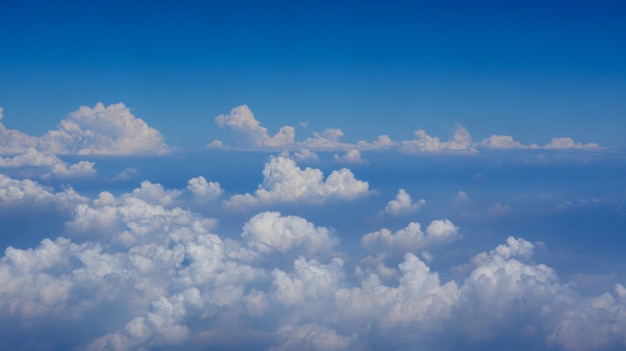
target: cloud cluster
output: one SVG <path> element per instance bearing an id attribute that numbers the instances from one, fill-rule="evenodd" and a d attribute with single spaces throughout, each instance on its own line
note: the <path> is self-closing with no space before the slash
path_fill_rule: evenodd
<path id="1" fill-rule="evenodd" d="M 370 233 L 364 236 L 361 241 L 364 246 L 373 249 L 388 249 L 404 251 L 414 251 L 431 247 L 451 242 L 460 239 L 458 228 L 450 221 L 446 219 L 444 220 L 433 220 L 426 229 L 426 234 L 421 229 L 421 225 L 416 222 L 411 222 L 407 227 L 392 234 L 391 231 L 385 228 L 375 232 Z"/>
<path id="2" fill-rule="evenodd" d="M 191 178 L 186 189 L 166 189 L 161 185 L 144 180 L 137 189 L 118 196 L 105 192 L 90 201 L 69 190 L 55 194 L 28 180 L 20 181 L 0 176 L 0 197 L 4 206 L 14 200 L 25 203 L 74 201 L 76 207 L 63 237 L 42 240 L 38 247 L 27 249 L 7 248 L 0 260 L 0 332 L 1 345 L 7 349 L 38 349 L 35 345 L 96 350 L 174 349 L 178 350 L 223 349 L 320 350 L 370 349 L 375 345 L 391 349 L 454 350 L 461 346 L 441 341 L 450 339 L 482 346 L 505 334 L 511 346 L 531 341 L 540 348 L 575 351 L 625 346 L 623 331 L 626 327 L 626 289 L 618 283 L 614 290 L 591 298 L 579 296 L 570 284 L 562 284 L 553 268 L 533 262 L 535 245 L 523 239 L 511 237 L 492 250 L 480 253 L 467 263 L 458 280 L 444 281 L 416 253 L 460 239 L 459 228 L 448 220 L 432 220 L 424 232 L 416 221 L 393 234 L 385 228 L 362 236 L 362 245 L 382 253 L 377 259 L 360 258 L 359 252 L 342 253 L 338 235 L 330 228 L 321 227 L 301 217 L 269 211 L 260 212 L 247 220 L 239 235 L 226 238 L 215 233 L 217 221 L 179 206 L 185 192 L 200 196 L 216 193 L 204 178 Z M 316 170 L 298 170 L 301 177 L 315 180 L 298 184 L 325 186 Z M 398 264 L 387 266 L 383 255 L 391 250 L 403 255 Z M 289 159 L 276 157 L 271 162 L 297 168 Z M 28 333 L 31 344 L 12 336 Z M 266 178 L 275 171 L 269 165 L 266 174 Z M 271 176 L 280 185 L 284 178 Z"/>
<path id="3" fill-rule="evenodd" d="M 89 200 L 75 192 L 71 187 L 59 192 L 54 192 L 53 189 L 45 187 L 34 181 L 28 179 L 22 180 L 14 179 L 0 173 L 0 208 L 15 207 L 34 207 L 45 208 L 50 207 L 65 210 L 70 210 L 79 204 Z"/>
<path id="4" fill-rule="evenodd" d="M 394 141 L 386 134 L 380 135 L 372 142 L 360 141 L 353 144 L 339 141 L 345 135 L 341 129 L 328 128 L 322 133 L 313 132 L 313 137 L 300 141 L 295 141 L 295 129 L 290 126 L 283 126 L 276 135 L 270 136 L 267 131 L 254 116 L 248 106 L 244 105 L 233 109 L 229 115 L 220 115 L 215 120 L 220 128 L 225 128 L 232 134 L 234 147 L 271 149 L 289 149 L 294 150 L 301 149 L 325 151 L 346 151 L 344 156 L 335 155 L 335 161 L 349 163 L 357 163 L 362 162 L 359 151 L 372 150 L 394 150 L 407 153 L 425 153 L 464 152 L 474 153 L 481 149 L 497 149 L 501 150 L 519 149 L 601 150 L 605 148 L 595 143 L 583 144 L 575 141 L 568 137 L 560 138 L 553 138 L 551 142 L 542 147 L 535 144 L 525 145 L 506 135 L 493 135 L 479 142 L 473 142 L 469 132 L 463 126 L 458 126 L 449 140 L 443 142 L 437 137 L 429 135 L 423 130 L 418 130 L 414 132 L 415 139 Z M 222 141 L 216 140 L 207 146 L 213 148 L 224 147 Z"/>
<path id="5" fill-rule="evenodd" d="M 69 164 L 63 161 L 53 154 L 39 152 L 33 148 L 29 148 L 26 152 L 12 157 L 0 158 L 0 168 L 6 168 L 43 167 L 47 169 L 49 173 L 44 173 L 41 177 L 46 178 L 53 176 L 65 178 L 95 175 L 96 171 L 94 168 L 95 162 L 81 161 L 73 164 Z"/>
<path id="6" fill-rule="evenodd" d="M 50 131 L 41 137 L 34 137 L 15 130 L 9 130 L 0 123 L 0 154 L 22 154 L 33 148 L 40 152 L 48 154 L 99 155 L 163 154 L 170 151 L 159 131 L 148 126 L 142 119 L 135 117 L 125 105 L 121 103 L 111 105 L 106 107 L 101 103 L 97 103 L 93 108 L 82 106 L 60 122 L 58 129 Z"/>
<path id="7" fill-rule="evenodd" d="M 254 194 L 234 195 L 226 202 L 227 206 L 235 208 L 243 206 L 253 206 L 261 204 L 270 204 L 288 202 L 298 202 L 321 203 L 332 199 L 351 200 L 367 194 L 369 187 L 368 183 L 356 179 L 351 171 L 345 168 L 331 172 L 325 180 L 321 170 L 308 167 L 304 169 L 299 168 L 293 159 L 282 156 L 271 156 L 263 171 L 263 181 Z"/>

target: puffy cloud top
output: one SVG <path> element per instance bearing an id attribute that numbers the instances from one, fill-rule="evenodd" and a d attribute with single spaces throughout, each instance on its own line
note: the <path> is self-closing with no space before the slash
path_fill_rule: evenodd
<path id="1" fill-rule="evenodd" d="M 250 147 L 278 147 L 294 143 L 295 135 L 295 129 L 290 126 L 285 126 L 280 129 L 278 133 L 271 137 L 268 135 L 267 128 L 261 126 L 259 121 L 255 119 L 254 115 L 247 105 L 242 105 L 231 110 L 230 114 L 224 115 L 220 115 L 215 118 L 215 122 L 222 128 L 226 127 L 231 131 L 235 142 L 235 146 Z"/>
<path id="2" fill-rule="evenodd" d="M 69 118 L 62 120 L 58 130 L 51 131 L 42 137 L 40 143 L 42 149 L 59 154 L 74 154 L 125 155 L 147 153 L 154 153 L 159 154 L 166 153 L 168 149 L 161 134 L 155 129 L 150 127 L 142 120 L 134 116 L 123 103 L 114 104 L 106 107 L 101 103 L 97 103 L 93 108 L 82 106 L 77 111 L 70 113 Z"/>
<path id="3" fill-rule="evenodd" d="M 334 171 L 324 180 L 322 170 L 310 168 L 300 169 L 293 159 L 281 156 L 277 157 L 271 156 L 263 171 L 263 182 L 253 195 L 249 194 L 233 196 L 226 204 L 232 207 L 246 205 L 269 204 L 275 203 L 300 201 L 315 203 L 320 203 L 332 199 L 350 200 L 365 195 L 368 191 L 368 183 L 356 179 L 351 171 L 346 168 Z"/>

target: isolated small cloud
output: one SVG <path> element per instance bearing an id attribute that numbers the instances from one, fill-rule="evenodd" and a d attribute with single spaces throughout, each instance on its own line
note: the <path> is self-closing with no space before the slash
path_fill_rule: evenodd
<path id="1" fill-rule="evenodd" d="M 457 207 L 463 207 L 469 205 L 470 201 L 469 197 L 466 192 L 462 191 L 459 191 L 456 197 L 452 200 L 452 204 Z"/>
<path id="2" fill-rule="evenodd" d="M 426 200 L 420 199 L 417 203 L 412 202 L 411 196 L 403 189 L 399 189 L 398 193 L 395 199 L 388 202 L 383 212 L 389 214 L 396 216 L 407 215 L 412 214 L 418 211 L 426 204 Z"/>
<path id="3" fill-rule="evenodd" d="M 367 162 L 365 160 L 361 158 L 361 153 L 357 150 L 353 149 L 348 151 L 342 156 L 334 155 L 334 159 L 336 162 L 354 164 L 359 164 Z"/>
<path id="4" fill-rule="evenodd" d="M 295 141 L 295 129 L 290 126 L 283 126 L 278 133 L 270 137 L 266 128 L 261 126 L 259 121 L 255 119 L 254 115 L 247 105 L 242 105 L 231 110 L 230 114 L 216 116 L 215 121 L 220 128 L 226 128 L 231 132 L 235 146 L 248 147 L 278 147 L 293 144 Z"/>
<path id="5" fill-rule="evenodd" d="M 366 235 L 362 238 L 361 243 L 366 247 L 374 249 L 379 248 L 382 244 L 385 248 L 407 252 L 413 251 L 430 247 L 454 241 L 459 239 L 458 228 L 450 221 L 446 219 L 432 221 L 424 233 L 421 228 L 420 224 L 416 222 L 412 222 L 405 228 L 394 233 L 387 229 L 383 229 Z"/>
<path id="6" fill-rule="evenodd" d="M 488 207 L 486 210 L 487 213 L 493 216 L 498 216 L 507 214 L 511 212 L 511 208 L 509 205 L 498 203 Z"/>
<path id="7" fill-rule="evenodd" d="M 271 156 L 263 171 L 263 182 L 253 194 L 236 195 L 230 198 L 225 204 L 230 207 L 251 206 L 262 204 L 269 204 L 285 202 L 298 202 L 321 203 L 330 199 L 351 200 L 367 194 L 369 186 L 367 182 L 357 180 L 351 171 L 345 168 L 333 171 L 325 180 L 322 171 L 318 169 L 308 168 L 302 169 L 297 166 L 294 160 L 281 156 L 277 157 Z"/>

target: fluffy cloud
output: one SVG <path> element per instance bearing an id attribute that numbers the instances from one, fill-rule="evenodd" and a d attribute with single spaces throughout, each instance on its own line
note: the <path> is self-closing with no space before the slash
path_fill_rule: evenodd
<path id="1" fill-rule="evenodd" d="M 583 144 L 579 142 L 574 142 L 573 138 L 566 137 L 561 138 L 552 138 L 551 142 L 544 146 L 545 149 L 582 149 L 593 150 L 602 149 L 602 147 L 595 143 L 591 143 Z"/>
<path id="2" fill-rule="evenodd" d="M 363 163 L 367 162 L 365 160 L 361 158 L 361 153 L 357 150 L 353 149 L 348 151 L 342 156 L 334 155 L 334 160 L 341 163 L 349 163 L 356 164 Z"/>
<path id="3" fill-rule="evenodd" d="M 475 151 L 473 148 L 469 132 L 464 128 L 459 126 L 455 131 L 451 139 L 445 142 L 441 142 L 438 137 L 432 137 L 426 134 L 426 132 L 422 130 L 418 130 L 414 133 L 417 138 L 416 140 L 403 141 L 400 150 L 406 152 L 431 152 L 454 151 Z"/>
<path id="4" fill-rule="evenodd" d="M 242 105 L 231 110 L 230 114 L 224 115 L 220 115 L 214 119 L 220 128 L 227 127 L 232 133 L 233 139 L 235 146 L 248 147 L 278 147 L 294 143 L 295 135 L 295 131 L 293 127 L 289 126 L 285 126 L 280 129 L 278 133 L 271 137 L 268 135 L 267 128 L 261 126 L 259 121 L 256 120 L 251 110 L 246 105 Z"/>
<path id="5" fill-rule="evenodd" d="M 323 227 L 316 227 L 311 223 L 300 217 L 292 216 L 282 216 L 277 212 L 263 212 L 253 217 L 244 225 L 242 236 L 247 242 L 249 246 L 260 252 L 268 254 L 274 251 L 283 253 L 298 248 L 309 255 L 320 253 L 329 253 L 333 248 L 339 244 L 339 241 L 331 231 Z"/>
<path id="6" fill-rule="evenodd" d="M 66 177 L 73 177 L 93 175 L 97 173 L 94 168 L 95 162 L 83 161 L 73 164 L 69 164 L 63 161 L 53 154 L 40 153 L 33 148 L 29 148 L 25 153 L 12 157 L 8 157 L 6 158 L 0 157 L 0 167 L 12 167 L 16 168 L 29 167 L 45 167 L 50 171 L 42 175 L 42 177 L 47 178 L 51 176 Z"/>
<path id="7" fill-rule="evenodd" d="M 204 177 L 200 176 L 195 178 L 190 179 L 188 182 L 187 190 L 191 192 L 194 196 L 200 199 L 207 200 L 213 200 L 218 198 L 223 192 L 222 188 L 218 182 L 208 182 Z"/>
<path id="8" fill-rule="evenodd" d="M 89 200 L 75 192 L 72 188 L 68 188 L 60 192 L 55 193 L 52 189 L 44 187 L 38 183 L 31 180 L 20 180 L 14 179 L 0 173 L 0 207 L 15 206 L 47 207 L 51 206 L 59 209 L 70 210 L 79 204 Z"/>
<path id="9" fill-rule="evenodd" d="M 524 145 L 514 140 L 512 136 L 502 135 L 491 135 L 490 137 L 484 140 L 477 145 L 488 148 L 493 149 L 526 149 L 528 148 L 533 149 L 537 149 L 538 147 L 536 144 Z"/>
<path id="10" fill-rule="evenodd" d="M 31 148 L 35 148 L 38 152 L 57 154 L 101 155 L 161 154 L 168 152 L 168 148 L 161 134 L 155 129 L 150 127 L 142 120 L 134 116 L 124 104 L 120 103 L 105 107 L 102 103 L 98 103 L 92 108 L 84 106 L 69 114 L 68 118 L 61 121 L 57 130 L 48 131 L 43 137 L 32 137 L 18 131 L 6 129 L 0 122 L 0 154 L 20 154 L 25 153 Z"/>
<path id="11" fill-rule="evenodd" d="M 399 189 L 398 193 L 395 199 L 388 202 L 384 210 L 384 212 L 395 216 L 406 215 L 414 213 L 418 211 L 422 207 L 427 203 L 424 199 L 420 199 L 417 203 L 412 202 L 411 196 L 403 189 Z"/>
<path id="12" fill-rule="evenodd" d="M 368 183 L 355 179 L 351 171 L 345 168 L 331 173 L 325 180 L 322 171 L 318 169 L 308 168 L 302 169 L 297 166 L 294 160 L 281 156 L 277 157 L 271 156 L 263 171 L 263 182 L 254 194 L 236 195 L 226 202 L 227 206 L 234 207 L 297 201 L 319 203 L 332 199 L 351 200 L 364 195 L 368 192 Z"/>
<path id="13" fill-rule="evenodd" d="M 329 230 L 297 217 L 267 211 L 250 218 L 243 228 L 241 242 L 211 233 L 214 221 L 180 208 L 166 208 L 150 195 L 168 191 L 146 181 L 138 190 L 117 197 L 105 192 L 89 204 L 79 205 L 68 227 L 68 234 L 99 240 L 44 239 L 38 247 L 30 249 L 7 248 L 0 262 L 0 323 L 4 326 L 0 334 L 7 348 L 29 348 L 9 336 L 28 331 L 29 339 L 41 344 L 91 350 L 179 349 L 196 350 L 211 348 L 251 349 L 298 350 L 368 349 L 374 344 L 393 349 L 459 349 L 457 344 L 440 343 L 442 339 L 469 340 L 475 345 L 507 335 L 513 340 L 536 339 L 540 346 L 573 351 L 624 346 L 623 331 L 626 325 L 626 289 L 618 283 L 613 292 L 590 298 L 579 297 L 568 284 L 561 284 L 554 269 L 532 261 L 534 245 L 524 239 L 509 237 L 505 243 L 473 257 L 465 278 L 446 282 L 414 253 L 407 253 L 397 266 L 368 270 L 336 256 L 323 261 L 309 257 L 322 252 L 333 256 L 339 242 Z M 458 239 L 458 228 L 446 220 L 436 220 L 423 233 L 416 222 L 394 235 L 381 231 L 364 237 L 364 242 L 411 247 Z M 290 253 L 302 254 L 285 266 L 281 260 L 240 260 L 242 248 L 262 254 L 283 255 Z M 99 231 L 98 237 L 88 235 Z"/>
<path id="14" fill-rule="evenodd" d="M 125 155 L 151 153 L 162 154 L 168 152 L 168 148 L 161 134 L 155 129 L 150 127 L 140 118 L 135 117 L 123 103 L 114 104 L 106 107 L 101 103 L 97 103 L 93 108 L 82 106 L 76 111 L 69 114 L 68 118 L 61 121 L 59 129 L 48 132 L 39 141 L 40 149 L 57 154 L 102 155 Z"/>
<path id="15" fill-rule="evenodd" d="M 453 223 L 446 219 L 442 220 L 433 220 L 427 228 L 425 234 L 421 229 L 421 225 L 416 222 L 412 222 L 406 227 L 393 234 L 387 229 L 385 229 L 367 234 L 362 238 L 361 243 L 365 246 L 371 248 L 380 248 L 382 244 L 387 249 L 407 251 L 413 251 L 430 247 L 454 241 L 459 239 L 458 229 Z"/>

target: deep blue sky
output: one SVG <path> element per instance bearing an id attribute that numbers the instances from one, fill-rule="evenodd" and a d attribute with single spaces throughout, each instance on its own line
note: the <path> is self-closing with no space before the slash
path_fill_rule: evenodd
<path id="1" fill-rule="evenodd" d="M 626 6 L 620 1 L 534 1 L 512 4 L 505 2 L 390 2 L 254 2 L 244 1 L 214 2 L 128 2 L 115 1 L 79 2 L 9 1 L 0 6 L 0 104 L 5 110 L 4 125 L 38 136 L 53 128 L 65 115 L 83 105 L 125 103 L 141 118 L 164 134 L 170 145 L 201 146 L 220 136 L 212 118 L 242 104 L 248 104 L 262 124 L 273 134 L 281 125 L 307 122 L 311 131 L 341 127 L 347 141 L 370 139 L 385 132 L 395 139 L 410 137 L 417 128 L 446 139 L 458 123 L 466 127 L 477 141 L 492 134 L 507 134 L 524 143 L 546 144 L 551 138 L 569 136 L 578 141 L 625 147 L 622 135 L 626 127 L 626 21 L 622 20 Z"/>

